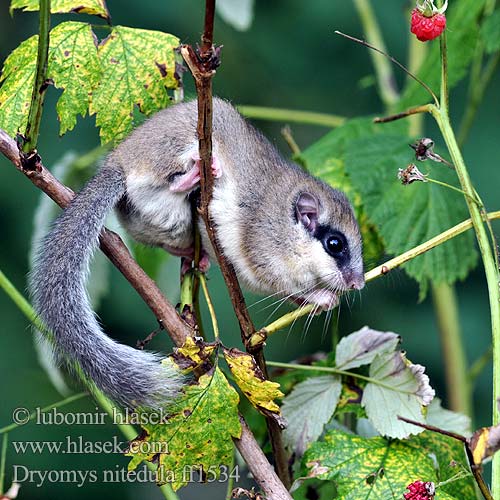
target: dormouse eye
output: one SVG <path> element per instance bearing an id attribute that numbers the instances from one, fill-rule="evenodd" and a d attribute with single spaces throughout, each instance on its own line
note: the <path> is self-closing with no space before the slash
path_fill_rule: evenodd
<path id="1" fill-rule="evenodd" d="M 324 246 L 326 251 L 333 257 L 341 257 L 346 249 L 347 245 L 345 238 L 342 234 L 338 233 L 333 233 L 326 236 L 324 240 Z"/>

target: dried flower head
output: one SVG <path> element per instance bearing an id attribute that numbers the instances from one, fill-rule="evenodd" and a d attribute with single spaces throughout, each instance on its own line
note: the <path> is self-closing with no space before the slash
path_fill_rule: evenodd
<path id="1" fill-rule="evenodd" d="M 423 182 L 427 182 L 427 178 L 418 168 L 415 164 L 409 164 L 407 168 L 398 170 L 398 178 L 402 183 L 403 185 L 407 185 L 417 181 Z"/>
<path id="2" fill-rule="evenodd" d="M 423 138 L 414 143 L 409 146 L 415 150 L 415 156 L 417 161 L 424 161 L 428 159 L 432 161 L 439 162 L 443 163 L 453 168 L 453 165 L 447 161 L 438 154 L 433 151 L 434 145 L 434 141 L 430 138 Z"/>

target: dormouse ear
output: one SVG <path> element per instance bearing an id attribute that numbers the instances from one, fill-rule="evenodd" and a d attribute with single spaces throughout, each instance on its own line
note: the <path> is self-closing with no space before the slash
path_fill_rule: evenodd
<path id="1" fill-rule="evenodd" d="M 305 228 L 311 233 L 314 233 L 318 224 L 319 208 L 319 203 L 316 197 L 309 193 L 305 192 L 300 194 L 295 206 L 297 220 L 302 223 Z"/>

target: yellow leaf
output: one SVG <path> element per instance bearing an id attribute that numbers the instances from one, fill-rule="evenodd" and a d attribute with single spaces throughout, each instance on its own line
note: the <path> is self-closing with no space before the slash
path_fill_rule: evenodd
<path id="1" fill-rule="evenodd" d="M 236 349 L 224 349 L 224 356 L 237 384 L 254 407 L 260 411 L 265 410 L 280 415 L 280 408 L 273 400 L 277 398 L 281 398 L 284 394 L 279 390 L 280 384 L 265 379 L 260 369 L 251 355 Z"/>
<path id="2" fill-rule="evenodd" d="M 182 347 L 175 349 L 175 353 L 170 356 L 180 368 L 184 370 L 188 369 L 192 370 L 200 366 L 207 361 L 217 347 L 217 344 L 207 344 L 202 340 L 198 341 L 192 337 L 188 337 Z"/>
<path id="3" fill-rule="evenodd" d="M 491 456 L 500 449 L 500 425 L 481 428 L 474 433 L 468 441 L 470 448 L 472 452 L 475 465 L 481 465 L 485 459 Z"/>

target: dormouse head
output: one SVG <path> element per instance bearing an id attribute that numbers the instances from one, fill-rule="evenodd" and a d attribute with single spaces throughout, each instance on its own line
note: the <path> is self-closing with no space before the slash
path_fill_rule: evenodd
<path id="1" fill-rule="evenodd" d="M 296 195 L 293 206 L 294 230 L 301 253 L 301 270 L 297 269 L 297 276 L 301 276 L 304 285 L 298 299 L 317 304 L 328 309 L 337 303 L 338 295 L 347 290 L 364 288 L 364 276 L 362 256 L 362 242 L 359 227 L 350 204 L 344 194 L 322 183 L 318 182 L 313 189 L 302 189 Z"/>

